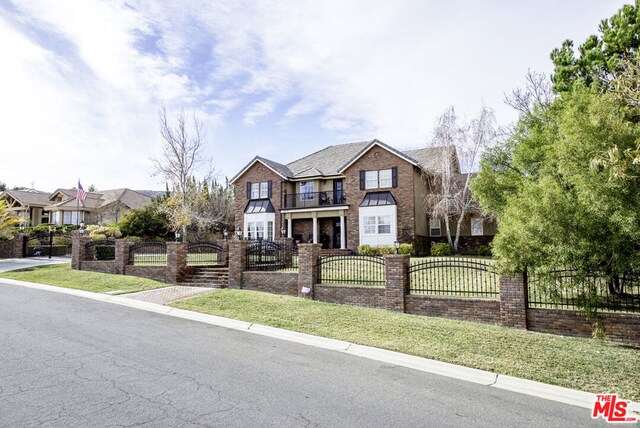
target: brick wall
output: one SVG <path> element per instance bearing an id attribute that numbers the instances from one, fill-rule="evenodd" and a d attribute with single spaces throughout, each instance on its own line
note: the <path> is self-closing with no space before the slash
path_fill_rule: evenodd
<path id="1" fill-rule="evenodd" d="M 566 310 L 552 309 L 530 308 L 527 312 L 527 325 L 529 330 L 541 332 L 586 337 L 591 337 L 592 333 L 592 322 L 586 320 L 585 315 L 579 312 Z M 636 315 L 610 314 L 601 314 L 605 329 L 606 334 L 608 339 L 625 342 L 640 344 L 640 316 Z"/>
<path id="2" fill-rule="evenodd" d="M 377 308 L 386 308 L 385 287 L 369 286 L 334 285 L 316 284 L 314 288 L 314 300 L 331 303 L 345 304 L 364 307 Z"/>
<path id="3" fill-rule="evenodd" d="M 127 275 L 147 278 L 156 280 L 166 282 L 166 266 L 139 266 L 127 265 L 124 270 L 124 274 Z"/>
<path id="4" fill-rule="evenodd" d="M 405 298 L 405 311 L 410 314 L 439 317 L 459 320 L 497 324 L 501 324 L 500 309 L 500 301 L 492 299 L 463 298 L 439 296 L 407 295 Z"/>
<path id="5" fill-rule="evenodd" d="M 17 234 L 10 240 L 4 241 L 0 241 L 0 258 L 22 258 L 22 252 L 23 240 L 26 235 L 22 234 Z"/>
<path id="6" fill-rule="evenodd" d="M 347 248 L 356 249 L 359 243 L 359 205 L 368 191 L 391 191 L 397 203 L 397 231 L 400 239 L 403 235 L 410 237 L 409 244 L 415 233 L 415 224 L 414 169 L 413 165 L 382 148 L 375 146 L 366 153 L 345 171 L 345 194 L 350 208 L 347 212 Z M 375 170 L 388 169 L 394 167 L 398 167 L 398 188 L 360 190 L 359 170 Z"/>
<path id="7" fill-rule="evenodd" d="M 112 274 L 118 274 L 117 266 L 114 261 L 82 261 L 82 270 Z"/>
<path id="8" fill-rule="evenodd" d="M 458 254 L 465 255 L 473 255 L 477 254 L 478 248 L 482 245 L 489 245 L 493 241 L 494 235 L 484 235 L 482 236 L 460 236 L 459 240 L 458 249 Z M 429 243 L 434 242 L 438 243 L 441 242 L 448 242 L 446 236 L 439 237 L 426 237 Z M 455 235 L 453 235 L 451 239 L 455 239 Z M 442 228 L 443 233 L 447 233 Z M 456 233 L 452 231 L 452 234 Z"/>
<path id="9" fill-rule="evenodd" d="M 242 289 L 254 290 L 278 294 L 294 296 L 298 296 L 298 276 L 297 272 L 263 272 L 245 271 L 242 275 Z"/>
<path id="10" fill-rule="evenodd" d="M 235 227 L 244 228 L 244 213 L 248 200 L 246 196 L 246 182 L 255 183 L 264 182 L 272 180 L 272 196 L 270 200 L 276 211 L 275 219 L 274 232 L 275 236 L 279 236 L 281 228 L 281 220 L 278 214 L 281 207 L 282 197 L 281 185 L 283 178 L 264 165 L 260 162 L 257 162 L 247 170 L 234 184 L 234 200 L 235 222 Z"/>

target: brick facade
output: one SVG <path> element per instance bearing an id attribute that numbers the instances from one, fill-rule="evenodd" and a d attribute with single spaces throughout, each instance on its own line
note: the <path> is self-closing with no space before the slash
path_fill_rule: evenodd
<path id="1" fill-rule="evenodd" d="M 141 266 L 127 265 L 125 268 L 124 274 L 127 275 L 140 277 L 152 279 L 163 282 L 167 282 L 166 277 L 166 273 L 167 269 L 166 266 Z"/>
<path id="2" fill-rule="evenodd" d="M 374 146 L 345 171 L 345 194 L 350 207 L 347 211 L 347 247 L 355 250 L 359 244 L 359 205 L 362 201 L 366 193 L 373 191 L 390 191 L 397 203 L 397 229 L 398 239 L 404 242 L 412 243 L 415 233 L 415 212 L 414 166 L 399 157 L 380 147 Z M 388 169 L 394 167 L 398 167 L 398 188 L 392 188 L 360 190 L 360 176 L 359 171 L 363 170 L 367 171 Z"/>
<path id="3" fill-rule="evenodd" d="M 234 183 L 234 196 L 235 226 L 243 229 L 244 225 L 244 211 L 249 200 L 246 196 L 246 185 L 248 182 L 255 183 L 265 182 L 271 180 L 272 184 L 271 196 L 270 200 L 276 211 L 274 230 L 274 237 L 279 237 L 282 225 L 279 211 L 282 205 L 282 183 L 287 182 L 282 177 L 275 173 L 269 168 L 260 162 L 256 162 L 243 174 L 241 179 Z"/>

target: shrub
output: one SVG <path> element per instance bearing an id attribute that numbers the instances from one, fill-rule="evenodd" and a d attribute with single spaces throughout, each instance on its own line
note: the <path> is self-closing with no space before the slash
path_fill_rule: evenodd
<path id="1" fill-rule="evenodd" d="M 480 245 L 477 250 L 477 255 L 482 256 L 490 256 L 492 255 L 490 246 L 488 245 L 483 245 Z"/>
<path id="2" fill-rule="evenodd" d="M 95 233 L 91 233 L 90 236 L 91 239 L 95 241 L 103 241 L 107 239 L 107 237 L 105 234 Z"/>
<path id="3" fill-rule="evenodd" d="M 452 249 L 448 243 L 435 243 L 431 248 L 431 256 L 451 256 L 453 253 Z"/>
<path id="4" fill-rule="evenodd" d="M 62 236 L 53 236 L 53 245 L 67 246 L 71 245 L 72 241 L 72 239 L 68 237 Z"/>
<path id="5" fill-rule="evenodd" d="M 132 241 L 136 244 L 138 244 L 142 242 L 142 238 L 138 236 L 130 236 L 126 237 L 127 240 L 131 240 Z"/>
<path id="6" fill-rule="evenodd" d="M 386 255 L 395 254 L 395 246 L 391 245 L 378 245 L 374 246 L 366 245 L 360 245 L 358 248 L 358 254 L 362 255 L 375 256 L 382 256 Z M 409 249 L 407 253 L 400 253 L 403 254 L 410 254 L 412 248 L 411 244 L 402 244 L 401 247 L 402 249 L 402 245 L 408 245 Z"/>
<path id="7" fill-rule="evenodd" d="M 412 254 L 413 252 L 413 246 L 412 244 L 404 243 L 402 244 L 401 244 L 398 250 L 398 253 L 401 254 Z"/>
<path id="8" fill-rule="evenodd" d="M 363 255 L 367 255 L 369 256 L 374 255 L 374 248 L 368 245 L 361 245 L 359 246 L 358 247 L 358 254 Z"/>

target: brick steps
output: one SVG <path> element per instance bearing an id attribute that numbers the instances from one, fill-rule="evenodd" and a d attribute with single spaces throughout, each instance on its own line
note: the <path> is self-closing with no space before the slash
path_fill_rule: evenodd
<path id="1" fill-rule="evenodd" d="M 191 266 L 188 270 L 187 274 L 180 284 L 183 285 L 193 286 L 222 287 L 228 286 L 228 280 L 229 276 L 228 267 L 224 266 Z"/>

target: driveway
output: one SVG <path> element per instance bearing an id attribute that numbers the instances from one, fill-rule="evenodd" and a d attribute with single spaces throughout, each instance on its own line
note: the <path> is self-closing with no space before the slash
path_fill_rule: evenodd
<path id="1" fill-rule="evenodd" d="M 138 424 L 149 426 L 347 426 L 351 427 L 428 426 L 450 427 L 471 426 L 497 427 L 530 426 L 606 426 L 604 422 L 591 420 L 589 410 L 318 348 L 74 296 L 10 285 L 0 282 L 0 426 L 130 426 Z"/>
<path id="2" fill-rule="evenodd" d="M 50 259 L 47 257 L 32 257 L 28 258 L 22 258 L 0 259 L 0 272 L 4 272 L 12 270 L 27 268 L 51 264 L 70 263 L 72 258 L 68 257 L 53 257 Z"/>

